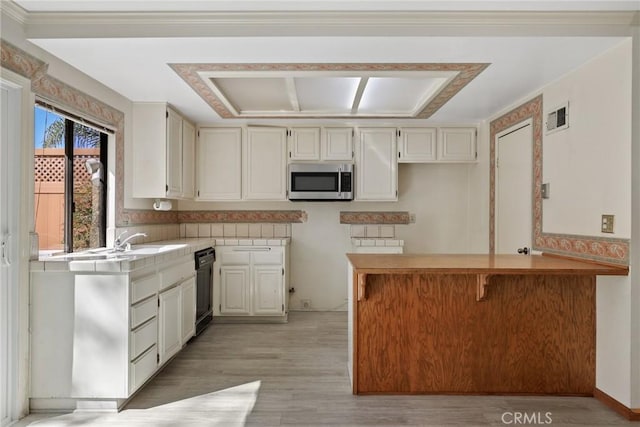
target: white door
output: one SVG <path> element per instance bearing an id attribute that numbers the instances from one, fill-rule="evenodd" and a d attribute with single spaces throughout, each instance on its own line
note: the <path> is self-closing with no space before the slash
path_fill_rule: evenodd
<path id="1" fill-rule="evenodd" d="M 182 343 L 181 313 L 182 309 L 181 300 L 181 290 L 180 285 L 163 292 L 159 296 L 159 364 L 164 363 L 180 350 Z"/>
<path id="2" fill-rule="evenodd" d="M 167 147 L 167 178 L 167 197 L 180 197 L 183 191 L 182 180 L 182 129 L 182 118 L 172 110 L 168 108 L 167 125 L 167 137 L 166 141 Z"/>
<path id="3" fill-rule="evenodd" d="M 195 164 L 195 127 L 190 123 L 185 120 L 182 127 L 182 154 L 182 197 L 189 199 L 194 198 Z"/>
<path id="4" fill-rule="evenodd" d="M 258 265 L 253 267 L 254 279 L 253 314 L 258 315 L 267 315 L 276 314 L 281 315 L 284 311 L 283 288 L 283 270 L 281 266 L 264 266 Z"/>
<path id="5" fill-rule="evenodd" d="M 290 147 L 289 156 L 292 161 L 304 160 L 320 160 L 320 128 L 314 127 L 316 128 L 292 128 L 290 131 Z"/>
<path id="6" fill-rule="evenodd" d="M 532 233 L 532 201 L 533 187 L 532 174 L 533 160 L 532 129 L 531 124 L 522 124 L 499 135 L 496 142 L 496 215 L 495 222 L 496 253 L 507 254 L 529 253 L 531 245 Z"/>
<path id="7" fill-rule="evenodd" d="M 181 289 L 182 297 L 181 295 L 182 307 L 182 342 L 183 344 L 191 338 L 195 333 L 196 307 L 196 280 L 194 276 L 181 284 Z"/>
<path id="8" fill-rule="evenodd" d="M 436 141 L 437 132 L 436 128 L 403 128 L 399 129 L 400 139 L 398 150 L 398 163 L 427 162 L 436 161 Z"/>
<path id="9" fill-rule="evenodd" d="M 268 128 L 250 127 L 247 131 L 247 137 L 243 145 L 243 199 L 248 200 L 286 200 L 286 172 L 287 168 L 286 155 L 286 128 Z"/>
<path id="10" fill-rule="evenodd" d="M 201 200 L 210 200 L 214 201 L 225 200 L 241 200 L 242 128 L 200 128 L 197 146 L 197 156 L 196 160 L 197 186 L 196 199 Z"/>
<path id="11" fill-rule="evenodd" d="M 322 149 L 321 160 L 336 160 L 351 161 L 353 158 L 353 128 L 335 127 L 328 127 L 323 129 Z"/>
<path id="12" fill-rule="evenodd" d="M 220 272 L 221 278 L 220 313 L 224 315 L 246 315 L 250 314 L 250 308 L 249 303 L 250 299 L 249 286 L 249 266 L 222 266 Z"/>
<path id="13" fill-rule="evenodd" d="M 358 146 L 358 155 L 356 167 L 356 199 L 377 201 L 392 200 L 397 200 L 397 157 L 396 128 L 361 128 Z"/>
<path id="14" fill-rule="evenodd" d="M 16 166 L 19 162 L 19 155 L 16 147 L 20 146 L 20 132 L 21 90 L 0 81 L 0 113 L 1 117 L 0 124 L 0 426 L 4 427 L 15 419 L 16 396 L 17 350 L 17 308 L 18 302 L 17 253 L 15 249 L 18 219 L 17 215 L 19 203 L 18 194 L 19 172 Z"/>

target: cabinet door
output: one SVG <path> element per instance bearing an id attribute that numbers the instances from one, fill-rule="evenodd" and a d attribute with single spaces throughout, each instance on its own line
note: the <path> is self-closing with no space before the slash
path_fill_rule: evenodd
<path id="1" fill-rule="evenodd" d="M 247 136 L 243 146 L 243 198 L 247 200 L 286 200 L 286 128 L 253 128 L 249 127 L 247 131 Z"/>
<path id="2" fill-rule="evenodd" d="M 295 161 L 300 160 L 320 160 L 320 128 L 291 128 L 289 142 L 290 143 L 289 154 L 290 159 Z"/>
<path id="3" fill-rule="evenodd" d="M 195 333 L 196 307 L 196 280 L 194 276 L 181 284 L 182 321 L 181 324 L 181 343 L 183 344 L 187 342 Z"/>
<path id="4" fill-rule="evenodd" d="M 396 128 L 362 128 L 359 133 L 358 154 L 356 169 L 356 200 L 370 200 L 374 201 L 397 200 L 397 173 Z"/>
<path id="5" fill-rule="evenodd" d="M 229 200 L 241 200 L 242 128 L 200 128 L 197 146 L 197 162 L 196 166 L 197 180 L 196 200 L 224 201 Z"/>
<path id="6" fill-rule="evenodd" d="M 158 316 L 159 320 L 158 328 L 159 342 L 159 363 L 163 364 L 181 349 L 182 341 L 182 329 L 181 325 L 182 315 L 181 310 L 182 306 L 181 301 L 181 287 L 177 286 L 159 294 L 159 312 Z"/>
<path id="7" fill-rule="evenodd" d="M 409 163 L 430 162 L 436 160 L 436 137 L 437 133 L 435 128 L 401 128 L 399 131 L 400 139 L 398 151 L 398 163 Z"/>
<path id="8" fill-rule="evenodd" d="M 322 143 L 322 160 L 334 160 L 351 161 L 353 158 L 353 128 L 331 127 L 324 128 Z"/>
<path id="9" fill-rule="evenodd" d="M 182 174 L 183 180 L 181 197 L 190 199 L 194 197 L 195 159 L 195 127 L 190 123 L 183 119 L 182 126 L 182 151 L 183 155 L 182 160 Z"/>
<path id="10" fill-rule="evenodd" d="M 167 151 L 166 165 L 167 171 L 166 181 L 167 189 L 167 197 L 180 197 L 182 193 L 182 119 L 177 113 L 170 109 L 167 109 L 167 133 L 166 137 Z"/>
<path id="11" fill-rule="evenodd" d="M 476 161 L 476 128 L 439 128 L 438 143 L 438 159 L 442 161 Z"/>
<path id="12" fill-rule="evenodd" d="M 220 270 L 221 279 L 220 311 L 221 315 L 246 315 L 250 314 L 250 288 L 249 265 L 245 266 L 223 266 Z"/>
<path id="13" fill-rule="evenodd" d="M 284 311 L 284 301 L 283 296 L 284 292 L 283 285 L 283 270 L 282 266 L 254 265 L 253 270 L 254 289 L 253 298 L 253 315 L 271 315 L 273 314 L 282 315 Z"/>

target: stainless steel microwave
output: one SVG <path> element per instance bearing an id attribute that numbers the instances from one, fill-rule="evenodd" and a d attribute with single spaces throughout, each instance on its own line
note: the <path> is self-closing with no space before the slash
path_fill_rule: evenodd
<path id="1" fill-rule="evenodd" d="M 354 180 L 354 164 L 318 163 L 293 163 L 289 165 L 288 180 L 289 200 L 294 201 L 348 201 L 353 200 Z"/>

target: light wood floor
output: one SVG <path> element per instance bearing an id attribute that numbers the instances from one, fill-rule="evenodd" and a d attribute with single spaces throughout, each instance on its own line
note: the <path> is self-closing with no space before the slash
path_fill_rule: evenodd
<path id="1" fill-rule="evenodd" d="M 548 397 L 458 396 L 351 396 L 346 366 L 346 313 L 293 312 L 288 324 L 264 325 L 242 325 L 214 324 L 190 344 L 172 361 L 118 414 L 98 414 L 32 415 L 21 421 L 18 426 L 159 426 L 281 426 L 329 425 L 344 426 L 397 426 L 410 425 L 433 426 L 455 425 L 476 426 L 504 426 L 502 419 L 515 426 L 511 413 L 541 414 L 539 421 L 546 422 L 545 413 L 549 412 L 553 426 L 607 426 L 631 424 L 592 398 Z"/>

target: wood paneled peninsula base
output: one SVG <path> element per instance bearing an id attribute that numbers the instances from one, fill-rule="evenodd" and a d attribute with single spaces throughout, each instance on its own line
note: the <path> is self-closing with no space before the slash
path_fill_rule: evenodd
<path id="1" fill-rule="evenodd" d="M 552 394 L 592 396 L 595 388 L 595 280 L 597 275 L 627 275 L 629 269 L 546 256 L 498 255 L 427 255 L 348 254 L 352 282 L 349 288 L 349 368 L 354 394 L 407 394 L 432 393 L 473 394 Z"/>

